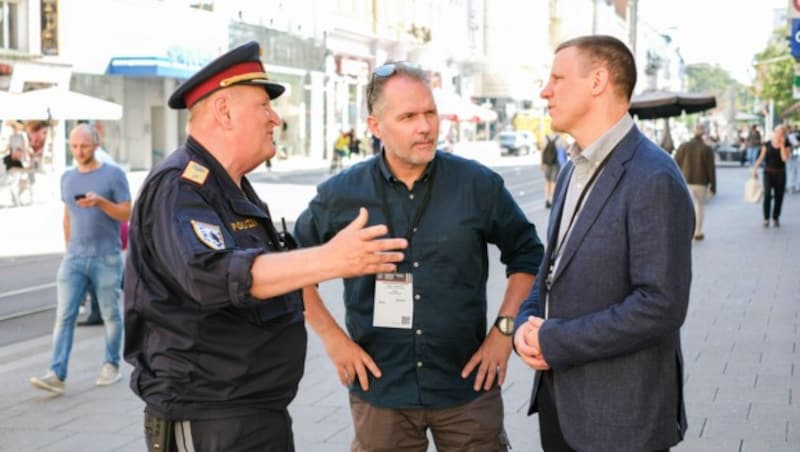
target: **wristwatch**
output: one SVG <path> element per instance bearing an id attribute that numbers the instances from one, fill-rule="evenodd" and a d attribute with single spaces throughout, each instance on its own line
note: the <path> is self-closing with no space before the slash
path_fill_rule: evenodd
<path id="1" fill-rule="evenodd" d="M 502 334 L 506 336 L 510 336 L 513 334 L 514 326 L 514 318 L 509 316 L 498 316 L 494 324 L 494 325 Z"/>

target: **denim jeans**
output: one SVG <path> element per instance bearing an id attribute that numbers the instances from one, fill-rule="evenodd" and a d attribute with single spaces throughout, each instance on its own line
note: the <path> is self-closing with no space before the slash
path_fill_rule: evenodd
<path id="1" fill-rule="evenodd" d="M 748 146 L 747 149 L 747 160 L 750 165 L 754 164 L 758 157 L 759 156 L 760 148 L 759 146 Z"/>
<path id="2" fill-rule="evenodd" d="M 123 330 L 120 305 L 121 283 L 123 267 L 122 253 L 99 256 L 79 256 L 66 253 L 57 273 L 57 308 L 53 336 L 53 352 L 50 367 L 62 381 L 66 379 L 68 363 L 73 341 L 74 332 L 80 306 L 90 285 L 95 288 L 105 329 L 105 362 L 119 366 Z"/>

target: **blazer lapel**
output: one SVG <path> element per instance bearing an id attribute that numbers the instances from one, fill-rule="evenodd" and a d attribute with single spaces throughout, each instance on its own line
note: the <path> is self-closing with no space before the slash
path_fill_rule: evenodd
<path id="1" fill-rule="evenodd" d="M 630 132 L 616 146 L 606 166 L 598 177 L 591 191 L 586 198 L 564 246 L 558 267 L 552 281 L 557 280 L 559 276 L 567 267 L 588 232 L 597 219 L 603 208 L 617 186 L 625 171 L 624 164 L 631 158 L 640 138 L 639 130 L 634 126 Z"/>

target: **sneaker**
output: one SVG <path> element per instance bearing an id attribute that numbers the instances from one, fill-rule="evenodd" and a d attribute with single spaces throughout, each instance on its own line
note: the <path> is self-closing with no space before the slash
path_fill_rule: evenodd
<path id="1" fill-rule="evenodd" d="M 778 219 L 774 219 L 773 222 L 774 227 L 778 228 L 779 226 L 780 228 L 780 223 Z"/>
<path id="2" fill-rule="evenodd" d="M 121 375 L 117 367 L 109 363 L 105 363 L 101 369 L 101 371 L 96 381 L 96 386 L 103 386 L 110 385 L 117 382 L 121 379 Z"/>
<path id="3" fill-rule="evenodd" d="M 63 394 L 65 391 L 65 384 L 62 380 L 58 378 L 52 370 L 50 370 L 42 377 L 31 377 L 30 382 L 33 387 L 59 394 Z"/>

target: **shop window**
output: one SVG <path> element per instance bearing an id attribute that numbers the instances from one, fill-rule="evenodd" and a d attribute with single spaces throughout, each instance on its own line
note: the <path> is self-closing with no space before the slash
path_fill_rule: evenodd
<path id="1" fill-rule="evenodd" d="M 18 49 L 19 46 L 18 41 L 18 0 L 0 0 L 0 48 L 9 49 Z"/>

